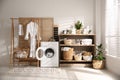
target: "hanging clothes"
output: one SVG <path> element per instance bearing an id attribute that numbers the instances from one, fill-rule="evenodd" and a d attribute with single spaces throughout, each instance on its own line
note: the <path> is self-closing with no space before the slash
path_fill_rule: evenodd
<path id="1" fill-rule="evenodd" d="M 21 24 L 19 24 L 19 31 L 18 32 L 19 36 L 24 35 L 23 30 L 23 25 Z"/>
<path id="2" fill-rule="evenodd" d="M 35 57 L 36 45 L 36 39 L 38 27 L 38 24 L 34 22 L 31 22 L 27 24 L 26 32 L 25 39 L 26 40 L 28 40 L 29 39 L 29 35 L 30 33 L 30 56 L 28 57 L 32 57 L 35 58 L 36 56 Z"/>

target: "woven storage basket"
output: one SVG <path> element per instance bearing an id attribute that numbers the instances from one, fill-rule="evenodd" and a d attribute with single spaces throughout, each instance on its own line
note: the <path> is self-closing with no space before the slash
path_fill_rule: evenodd
<path id="1" fill-rule="evenodd" d="M 93 60 L 93 68 L 98 69 L 103 69 L 104 67 L 105 61 L 103 60 Z"/>
<path id="2" fill-rule="evenodd" d="M 71 45 L 72 44 L 72 40 L 70 39 L 65 39 L 64 42 L 65 45 Z"/>
<path id="3" fill-rule="evenodd" d="M 19 48 L 15 48 L 14 51 L 13 57 L 15 58 L 20 58 L 20 54 L 21 55 L 22 55 L 21 59 L 23 57 L 24 58 L 28 58 L 29 56 L 29 48 L 23 49 Z M 19 57 L 18 57 L 18 56 L 19 56 Z"/>
<path id="4" fill-rule="evenodd" d="M 76 61 L 81 61 L 82 60 L 82 56 L 76 55 L 74 55 L 75 62 Z"/>
<path id="5" fill-rule="evenodd" d="M 63 59 L 66 60 L 72 60 L 73 58 L 73 48 L 72 48 L 70 49 L 68 50 L 70 51 L 63 51 Z"/>

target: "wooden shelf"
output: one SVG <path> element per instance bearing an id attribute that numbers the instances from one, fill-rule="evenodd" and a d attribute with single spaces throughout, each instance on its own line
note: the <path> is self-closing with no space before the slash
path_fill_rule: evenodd
<path id="1" fill-rule="evenodd" d="M 87 61 L 83 60 L 79 61 L 73 60 L 60 60 L 60 62 L 66 62 L 64 63 L 69 62 L 70 63 L 75 62 L 73 63 L 78 62 L 90 62 L 91 63 L 93 61 Z"/>
<path id="2" fill-rule="evenodd" d="M 32 61 L 30 62 L 39 61 L 37 59 L 33 58 L 14 58 L 17 59 L 20 61 Z"/>
<path id="3" fill-rule="evenodd" d="M 58 36 L 95 36 L 95 34 L 61 34 Z"/>
<path id="4" fill-rule="evenodd" d="M 60 46 L 96 46 L 94 44 L 90 45 L 85 45 L 75 44 L 67 45 L 63 44 L 60 44 Z"/>

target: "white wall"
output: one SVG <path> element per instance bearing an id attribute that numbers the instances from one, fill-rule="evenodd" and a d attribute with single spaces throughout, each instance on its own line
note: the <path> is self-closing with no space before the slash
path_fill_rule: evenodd
<path id="1" fill-rule="evenodd" d="M 93 5 L 94 7 L 94 0 L 10 0 L 12 1 L 8 0 L 3 0 L 1 1 L 2 7 L 2 11 L 1 9 L 2 13 L 2 18 L 17 17 L 31 17 L 29 16 L 38 17 L 56 17 L 54 18 L 59 17 L 84 17 L 86 21 L 86 24 L 93 24 L 94 14 Z"/>
<path id="2" fill-rule="evenodd" d="M 54 19 L 55 24 L 57 24 L 63 22 L 67 20 L 75 20 L 79 18 L 80 20 L 84 21 L 84 25 L 93 25 L 91 26 L 95 27 L 95 0 L 0 0 L 0 47 L 1 45 L 0 54 L 0 66 L 7 66 L 9 63 L 9 57 L 10 39 L 10 33 L 11 23 L 9 18 L 12 17 L 53 17 Z"/>
<path id="3" fill-rule="evenodd" d="M 101 43 L 101 35 L 102 31 L 101 33 L 102 20 L 102 10 L 101 12 L 102 8 L 101 6 L 102 6 L 101 0 L 95 0 L 95 20 L 96 28 L 95 26 L 96 36 L 96 41 L 97 45 Z"/>

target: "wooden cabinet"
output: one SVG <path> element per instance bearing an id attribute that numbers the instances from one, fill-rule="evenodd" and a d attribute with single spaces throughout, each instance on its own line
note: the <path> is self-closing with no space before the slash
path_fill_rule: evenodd
<path id="1" fill-rule="evenodd" d="M 60 64 L 63 63 L 91 63 L 92 61 L 93 60 L 89 61 L 83 60 L 83 57 L 82 60 L 76 61 L 75 59 L 74 61 L 74 57 L 72 60 L 64 60 L 63 57 L 63 50 L 62 52 L 61 48 L 66 47 L 70 47 L 74 49 L 74 52 L 79 52 L 79 53 L 83 51 L 87 51 L 92 53 L 93 57 L 95 53 L 96 41 L 96 35 L 94 34 L 60 34 L 59 36 L 60 50 Z M 82 44 L 82 40 L 84 40 L 85 39 L 91 39 L 92 41 L 92 43 L 90 44 Z M 70 39 L 74 41 L 74 42 L 70 44 L 66 44 L 64 43 L 64 39 Z M 78 42 L 80 43 L 76 43 L 76 41 Z"/>

